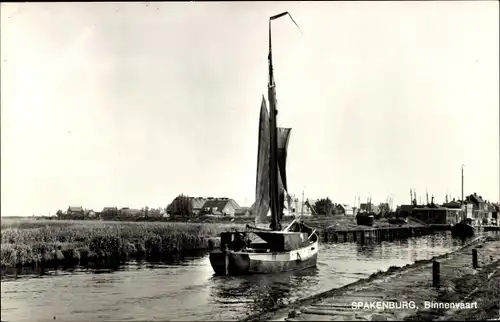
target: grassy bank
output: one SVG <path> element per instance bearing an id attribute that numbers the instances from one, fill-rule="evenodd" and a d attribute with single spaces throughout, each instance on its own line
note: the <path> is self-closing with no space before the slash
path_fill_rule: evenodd
<path id="1" fill-rule="evenodd" d="M 0 261 L 3 268 L 45 264 L 50 265 L 55 263 L 74 264 L 101 259 L 125 260 L 136 257 L 157 257 L 162 253 L 191 251 L 203 249 L 208 249 L 210 238 L 219 235 L 221 231 L 234 228 L 241 230 L 245 227 L 237 224 L 210 224 L 147 222 L 127 222 L 40 220 L 2 220 L 1 231 L 1 246 Z"/>

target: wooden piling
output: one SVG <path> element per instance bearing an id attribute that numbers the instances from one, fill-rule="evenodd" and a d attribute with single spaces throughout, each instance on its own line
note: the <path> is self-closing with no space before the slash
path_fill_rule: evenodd
<path id="1" fill-rule="evenodd" d="M 346 242 L 347 242 L 348 238 L 348 232 L 345 232 L 343 235 L 343 241 Z"/>
<path id="2" fill-rule="evenodd" d="M 357 231 L 353 231 L 353 236 L 352 234 L 353 238 L 353 242 L 356 242 L 357 240 L 357 234 L 358 232 Z"/>
<path id="3" fill-rule="evenodd" d="M 361 236 L 361 244 L 365 244 L 365 232 L 363 229 L 361 232 L 360 238 Z"/>
<path id="4" fill-rule="evenodd" d="M 433 287 L 439 287 L 440 283 L 440 263 L 434 259 L 432 269 L 433 283 Z"/>
<path id="5" fill-rule="evenodd" d="M 229 257 L 227 252 L 227 248 L 225 251 L 224 249 L 225 267 L 225 274 L 226 276 L 229 275 Z"/>
<path id="6" fill-rule="evenodd" d="M 477 249 L 474 248 L 472 251 L 472 264 L 474 269 L 476 269 L 478 266 L 478 260 L 477 253 Z"/>

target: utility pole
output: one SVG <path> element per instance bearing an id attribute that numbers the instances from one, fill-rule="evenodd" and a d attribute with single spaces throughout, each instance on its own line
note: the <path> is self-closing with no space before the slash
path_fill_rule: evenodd
<path id="1" fill-rule="evenodd" d="M 462 206 L 464 202 L 464 169 L 465 165 L 463 164 L 462 163 L 461 176 L 462 177 L 461 184 L 461 194 L 462 192 L 461 200 Z"/>
<path id="2" fill-rule="evenodd" d="M 302 196 L 301 211 L 301 216 L 303 216 L 304 202 L 304 190 L 303 188 Z"/>

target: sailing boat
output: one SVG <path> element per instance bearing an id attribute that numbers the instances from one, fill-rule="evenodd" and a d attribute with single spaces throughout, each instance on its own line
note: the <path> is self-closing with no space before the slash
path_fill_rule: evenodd
<path id="1" fill-rule="evenodd" d="M 299 270 L 316 266 L 317 262 L 319 236 L 316 230 L 306 225 L 301 220 L 296 219 L 283 229 L 281 225 L 281 221 L 287 204 L 289 210 L 291 199 L 287 192 L 286 167 L 287 151 L 291 128 L 283 128 L 277 127 L 276 93 L 273 72 L 271 42 L 271 21 L 286 15 L 298 26 L 287 11 L 269 18 L 269 54 L 268 59 L 269 69 L 268 97 L 270 108 L 269 114 L 265 98 L 262 98 L 259 123 L 257 173 L 256 184 L 256 200 L 254 206 L 254 211 L 256 215 L 255 226 L 247 225 L 245 232 L 231 231 L 221 233 L 221 250 L 212 251 L 209 256 L 212 267 L 217 275 L 235 275 L 269 273 L 274 273 Z M 270 229 L 257 227 L 265 221 L 269 214 L 271 218 Z M 259 237 L 260 241 L 252 240 L 252 235 Z"/>

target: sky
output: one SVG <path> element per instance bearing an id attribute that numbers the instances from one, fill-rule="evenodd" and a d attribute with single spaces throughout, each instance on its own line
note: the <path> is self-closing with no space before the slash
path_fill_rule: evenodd
<path id="1" fill-rule="evenodd" d="M 165 207 L 177 194 L 234 198 L 240 205 L 250 206 L 255 198 L 258 120 L 262 95 L 267 95 L 268 17 L 288 10 L 303 31 L 302 35 L 287 17 L 272 22 L 273 54 L 280 126 L 292 128 L 287 163 L 289 193 L 313 199 L 328 197 L 334 201 L 353 204 L 356 196 L 379 203 L 392 196 L 395 204 L 409 203 L 410 188 L 425 200 L 426 190 L 441 203 L 447 194 L 461 198 L 461 168 L 464 163 L 464 193 L 477 193 L 489 200 L 499 200 L 500 165 L 499 120 L 499 14 L 497 1 L 424 2 L 299 2 L 45 3 L 1 3 L 1 215 L 48 215 L 72 205 L 98 210 L 105 206 L 132 207 Z"/>

